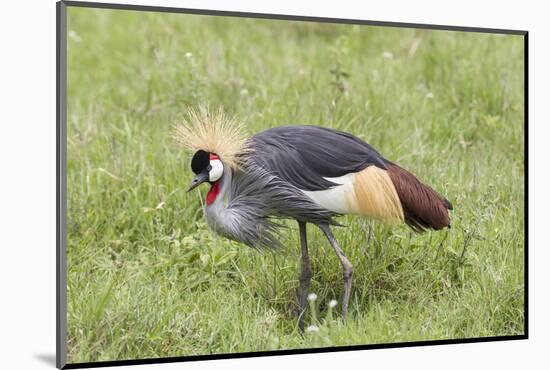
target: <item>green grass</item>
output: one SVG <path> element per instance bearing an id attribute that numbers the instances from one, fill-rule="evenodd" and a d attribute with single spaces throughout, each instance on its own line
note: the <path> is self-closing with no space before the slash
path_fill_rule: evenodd
<path id="1" fill-rule="evenodd" d="M 195 355 L 328 346 L 523 334 L 524 277 L 523 37 L 470 33 L 197 16 L 70 8 L 68 12 L 68 362 Z M 340 298 L 343 288 L 340 265 L 327 242 L 313 225 L 308 226 L 314 274 L 310 291 L 317 293 L 317 321 L 308 314 L 305 325 L 317 324 L 321 331 L 299 335 L 295 313 L 300 259 L 297 227 L 292 221 L 283 241 L 287 248 L 279 253 L 259 252 L 212 234 L 204 222 L 198 193 L 184 192 L 191 179 L 190 156 L 173 142 L 171 125 L 186 108 L 202 104 L 221 107 L 244 122 L 251 134 L 273 126 L 291 124 L 318 124 L 348 131 L 368 141 L 388 158 L 411 170 L 453 202 L 452 230 L 415 235 L 405 226 L 393 227 L 351 216 L 340 219 L 347 227 L 334 230 L 355 269 L 348 319 L 344 325 L 337 320 L 340 304 L 329 313 L 328 301 Z"/>

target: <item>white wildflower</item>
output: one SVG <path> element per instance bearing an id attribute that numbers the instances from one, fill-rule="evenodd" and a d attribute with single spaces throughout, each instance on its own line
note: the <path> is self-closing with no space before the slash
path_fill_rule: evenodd
<path id="1" fill-rule="evenodd" d="M 245 88 L 244 88 L 240 90 L 240 94 L 243 95 L 248 95 L 248 90 Z"/>
<path id="2" fill-rule="evenodd" d="M 315 325 L 311 325 L 306 328 L 306 332 L 319 332 L 319 328 Z"/>
<path id="3" fill-rule="evenodd" d="M 81 41 L 81 39 L 79 35 L 73 30 L 69 30 L 68 35 L 68 37 L 72 39 L 74 41 L 78 43 L 82 42 Z"/>
<path id="4" fill-rule="evenodd" d="M 388 59 L 393 59 L 393 53 L 388 51 L 384 51 L 386 52 L 383 52 L 383 58 Z"/>
<path id="5" fill-rule="evenodd" d="M 191 56 L 193 56 L 191 52 L 186 52 L 184 56 L 185 56 L 185 58 L 189 59 L 193 57 Z"/>
<path id="6" fill-rule="evenodd" d="M 333 299 L 333 301 L 332 299 L 329 303 L 329 307 L 331 308 L 334 308 L 337 304 L 338 302 L 337 301 Z"/>
<path id="7" fill-rule="evenodd" d="M 314 293 L 310 293 L 308 296 L 308 301 L 315 301 L 317 299 L 317 295 Z"/>
<path id="8" fill-rule="evenodd" d="M 426 98 L 429 99 L 433 99 L 434 96 L 432 92 L 429 92 L 426 94 Z"/>

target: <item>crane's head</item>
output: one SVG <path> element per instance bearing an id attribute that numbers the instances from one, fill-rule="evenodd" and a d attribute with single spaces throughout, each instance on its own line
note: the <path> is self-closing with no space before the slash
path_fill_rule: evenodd
<path id="1" fill-rule="evenodd" d="M 205 150 L 198 150 L 194 155 L 191 161 L 191 167 L 196 176 L 192 181 L 187 191 L 190 191 L 205 182 L 214 183 L 222 177 L 224 170 L 224 166 L 217 154 L 204 151 Z"/>

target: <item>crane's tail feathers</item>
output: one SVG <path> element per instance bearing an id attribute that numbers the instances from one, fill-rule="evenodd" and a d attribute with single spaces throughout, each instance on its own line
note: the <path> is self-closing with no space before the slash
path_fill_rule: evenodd
<path id="1" fill-rule="evenodd" d="M 453 208 L 450 202 L 430 187 L 420 182 L 414 175 L 397 165 L 391 163 L 387 165 L 387 171 L 399 197 L 403 210 L 405 222 L 414 230 L 418 232 L 422 232 L 429 228 L 439 230 L 450 226 L 450 220 L 448 210 L 452 210 Z"/>

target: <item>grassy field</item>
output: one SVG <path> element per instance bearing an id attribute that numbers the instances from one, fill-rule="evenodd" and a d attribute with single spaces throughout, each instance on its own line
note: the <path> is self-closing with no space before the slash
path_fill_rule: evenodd
<path id="1" fill-rule="evenodd" d="M 523 37 L 469 33 L 148 13 L 70 8 L 68 12 L 68 337 L 69 363 L 79 362 L 425 340 L 522 334 L 524 326 L 524 254 Z M 317 293 L 314 316 L 307 314 L 306 323 L 321 330 L 300 335 L 295 314 L 299 270 L 299 246 L 296 223 L 290 221 L 283 251 L 262 253 L 213 235 L 204 222 L 199 192 L 185 193 L 192 176 L 189 156 L 172 139 L 172 125 L 183 111 L 201 104 L 222 108 L 245 123 L 251 134 L 276 125 L 317 124 L 349 131 L 369 142 L 388 158 L 411 170 L 453 202 L 452 230 L 417 235 L 405 226 L 393 227 L 351 216 L 340 219 L 347 226 L 334 231 L 356 270 L 347 322 L 337 320 L 341 304 L 330 310 L 328 301 L 340 298 L 343 289 L 340 263 L 317 228 L 308 225 L 314 274 L 310 291 Z"/>

